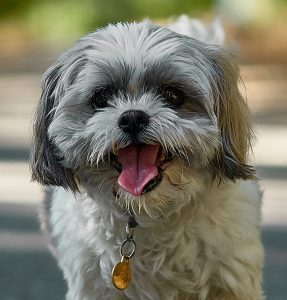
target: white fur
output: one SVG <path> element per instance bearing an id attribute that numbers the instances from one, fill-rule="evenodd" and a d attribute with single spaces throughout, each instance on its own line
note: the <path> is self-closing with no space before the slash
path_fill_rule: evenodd
<path id="1" fill-rule="evenodd" d="M 259 230 L 260 222 L 260 196 L 257 185 L 251 181 L 224 184 L 219 187 L 215 184 L 206 189 L 203 180 L 197 180 L 198 191 L 185 191 L 191 195 L 196 194 L 196 200 L 191 196 L 190 203 L 166 218 L 160 219 L 152 225 L 139 217 L 139 225 L 135 232 L 137 247 L 136 255 L 131 262 L 133 276 L 131 286 L 123 292 L 116 291 L 111 282 L 111 270 L 119 260 L 119 245 L 124 240 L 126 217 L 113 211 L 107 211 L 84 193 L 75 195 L 60 188 L 55 189 L 51 211 L 52 236 L 58 241 L 58 260 L 69 286 L 67 300 L 120 299 L 121 295 L 125 299 L 202 299 L 222 300 L 227 299 L 261 299 L 260 281 L 261 277 L 260 273 L 263 256 Z"/>

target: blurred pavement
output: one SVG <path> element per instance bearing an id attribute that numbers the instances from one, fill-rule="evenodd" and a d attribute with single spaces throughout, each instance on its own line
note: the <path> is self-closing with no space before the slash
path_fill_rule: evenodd
<path id="1" fill-rule="evenodd" d="M 9 75 L 0 75 L 0 300 L 56 300 L 64 299 L 65 284 L 53 258 L 49 255 L 37 223 L 37 209 L 41 200 L 41 188 L 35 183 L 31 183 L 28 164 L 29 137 L 32 125 L 31 120 L 40 92 L 40 74 L 13 74 Z M 277 66 L 242 66 L 242 76 L 245 84 L 248 101 L 254 113 L 254 119 L 257 141 L 254 150 L 255 161 L 261 179 L 260 184 L 264 193 L 262 214 L 263 218 L 263 239 L 266 251 L 266 260 L 264 277 L 267 299 L 276 300 L 282 300 L 287 299 L 287 198 L 287 96 L 287 67 Z"/>

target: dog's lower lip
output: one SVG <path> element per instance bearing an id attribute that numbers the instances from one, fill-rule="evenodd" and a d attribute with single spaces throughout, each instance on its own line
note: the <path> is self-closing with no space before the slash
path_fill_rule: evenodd
<path id="1" fill-rule="evenodd" d="M 160 168 L 159 173 L 159 174 L 148 183 L 143 190 L 142 193 L 143 194 L 150 192 L 152 190 L 160 184 L 162 180 L 162 172 L 163 172 Z"/>

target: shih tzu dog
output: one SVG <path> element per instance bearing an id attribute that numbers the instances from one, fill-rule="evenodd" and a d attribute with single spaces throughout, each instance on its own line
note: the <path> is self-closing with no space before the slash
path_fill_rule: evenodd
<path id="1" fill-rule="evenodd" d="M 110 25 L 82 38 L 53 64 L 44 75 L 42 93 L 35 120 L 31 167 L 33 179 L 48 187 L 42 216 L 43 226 L 49 236 L 52 247 L 68 285 L 67 300 L 115 299 L 156 300 L 176 299 L 221 300 L 254 300 L 263 299 L 261 287 L 261 272 L 263 253 L 260 237 L 260 194 L 255 177 L 255 169 L 247 162 L 252 132 L 247 106 L 238 89 L 239 75 L 233 56 L 218 46 L 146 22 Z"/>

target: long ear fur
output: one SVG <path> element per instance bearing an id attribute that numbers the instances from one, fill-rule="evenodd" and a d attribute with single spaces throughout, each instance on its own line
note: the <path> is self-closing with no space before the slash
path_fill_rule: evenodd
<path id="1" fill-rule="evenodd" d="M 217 51 L 213 56 L 213 68 L 215 71 L 214 77 L 215 79 L 213 87 L 215 98 L 215 111 L 219 128 L 221 133 L 221 147 L 218 152 L 216 157 L 212 164 L 213 168 L 213 175 L 222 179 L 227 178 L 231 180 L 242 179 L 246 180 L 255 178 L 255 171 L 253 167 L 247 164 L 247 160 L 248 152 L 251 148 L 251 138 L 253 133 L 250 120 L 248 107 L 241 95 L 238 88 L 238 83 L 240 79 L 237 65 L 234 62 L 234 58 L 229 54 L 222 51 Z"/>
<path id="2" fill-rule="evenodd" d="M 42 92 L 36 113 L 34 125 L 34 129 L 31 152 L 31 162 L 32 180 L 35 180 L 44 185 L 50 185 L 61 186 L 65 188 L 69 188 L 73 191 L 78 190 L 73 171 L 61 165 L 60 161 L 61 159 L 58 155 L 55 147 L 48 137 L 48 128 L 53 118 L 53 110 L 57 104 L 56 102 L 57 94 L 61 93 L 58 83 L 61 76 L 61 65 L 57 63 L 48 69 L 44 76 L 42 87 Z"/>

